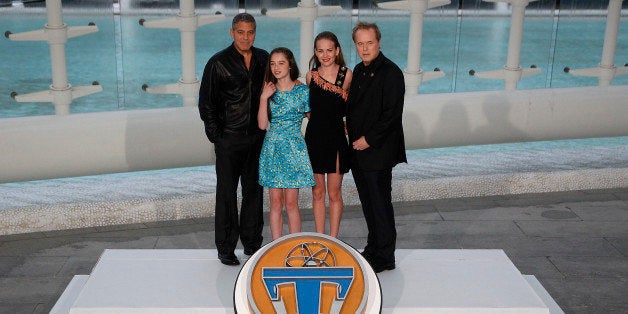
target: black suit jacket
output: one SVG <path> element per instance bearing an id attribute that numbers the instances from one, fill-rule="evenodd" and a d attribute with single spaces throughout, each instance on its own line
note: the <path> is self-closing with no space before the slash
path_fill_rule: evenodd
<path id="1" fill-rule="evenodd" d="M 354 69 L 347 107 L 347 126 L 350 143 L 364 135 L 370 147 L 362 151 L 352 150 L 352 166 L 367 171 L 373 171 L 390 169 L 400 162 L 407 162 L 405 148 L 402 120 L 405 90 L 403 74 L 399 67 L 381 53 L 367 67 L 362 63 L 357 64 Z"/>

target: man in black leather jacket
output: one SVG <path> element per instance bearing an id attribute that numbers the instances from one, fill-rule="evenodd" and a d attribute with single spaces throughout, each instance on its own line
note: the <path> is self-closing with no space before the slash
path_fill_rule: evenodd
<path id="1" fill-rule="evenodd" d="M 233 39 L 232 45 L 212 56 L 205 66 L 199 93 L 199 107 L 200 117 L 204 122 L 206 135 L 213 144 L 216 156 L 216 173 L 217 177 L 215 219 L 215 241 L 220 261 L 227 265 L 239 265 L 239 261 L 234 251 L 240 237 L 246 255 L 251 255 L 260 248 L 262 242 L 263 216 L 263 189 L 258 182 L 258 171 L 259 157 L 264 136 L 264 131 L 259 129 L 256 120 L 268 52 L 253 46 L 256 29 L 256 23 L 254 17 L 246 13 L 240 13 L 233 18 L 230 34 Z M 237 192 L 238 180 L 242 187 L 242 205 L 238 216 Z"/>

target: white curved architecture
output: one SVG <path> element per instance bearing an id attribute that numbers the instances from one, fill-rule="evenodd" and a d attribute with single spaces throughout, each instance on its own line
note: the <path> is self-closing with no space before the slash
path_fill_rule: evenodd
<path id="1" fill-rule="evenodd" d="M 76 114 L 65 116 L 44 116 L 3 119 L 0 125 L 0 174 L 0 182 L 8 182 L 120 172 L 204 165 L 213 163 L 214 153 L 203 132 L 203 126 L 195 107 Z M 543 140 L 620 136 L 628 136 L 628 105 L 628 86 L 595 87 L 414 95 L 405 96 L 404 121 L 407 149 Z"/>

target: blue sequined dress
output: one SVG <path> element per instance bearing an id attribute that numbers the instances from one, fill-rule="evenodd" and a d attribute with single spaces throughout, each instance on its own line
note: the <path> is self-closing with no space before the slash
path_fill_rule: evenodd
<path id="1" fill-rule="evenodd" d="M 309 87 L 304 85 L 295 85 L 290 91 L 283 91 L 277 90 L 269 100 L 270 122 L 263 144 L 259 164 L 259 184 L 268 188 L 302 188 L 314 186 L 315 182 L 305 141 L 301 132 L 302 121 L 305 113 L 310 111 L 309 104 Z"/>

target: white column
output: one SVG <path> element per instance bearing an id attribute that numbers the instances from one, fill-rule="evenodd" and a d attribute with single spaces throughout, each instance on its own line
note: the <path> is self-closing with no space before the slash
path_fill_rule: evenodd
<path id="1" fill-rule="evenodd" d="M 408 66 L 404 72 L 404 78 L 406 86 L 406 95 L 417 95 L 422 82 L 431 80 L 445 76 L 445 73 L 440 71 L 436 72 L 426 72 L 425 74 L 421 68 L 421 48 L 423 44 L 423 19 L 427 10 L 436 7 L 448 4 L 452 1 L 449 0 L 404 0 L 400 1 L 395 1 L 380 3 L 378 7 L 391 10 L 406 10 L 410 11 L 410 29 L 408 33 Z"/>
<path id="2" fill-rule="evenodd" d="M 615 63 L 614 65 L 615 54 L 615 50 L 617 42 L 620 19 L 622 4 L 622 0 L 610 0 L 608 7 L 606 27 L 601 61 L 599 67 L 603 69 L 612 69 L 613 71 L 607 71 L 603 73 L 608 75 L 600 75 L 598 79 L 599 86 L 609 86 L 614 77 Z"/>
<path id="3" fill-rule="evenodd" d="M 622 0 L 610 0 L 608 5 L 607 20 L 602 55 L 601 61 L 596 68 L 574 69 L 576 70 L 566 69 L 570 74 L 578 76 L 592 76 L 598 78 L 598 85 L 604 87 L 610 85 L 612 81 L 616 76 L 628 73 L 628 66 L 616 67 L 614 63 L 615 50 L 617 42 L 620 19 L 621 16 Z"/>
<path id="4" fill-rule="evenodd" d="M 523 34 L 523 27 L 525 15 L 525 8 L 529 3 L 538 0 L 483 0 L 487 2 L 499 2 L 510 3 L 512 8 L 507 60 L 503 69 L 476 73 L 471 75 L 481 78 L 496 79 L 501 79 L 505 81 L 505 90 L 516 90 L 519 80 L 524 77 L 541 73 L 541 70 L 537 68 L 521 69 L 520 64 L 521 46 Z"/>
<path id="5" fill-rule="evenodd" d="M 300 41 L 300 57 L 299 68 L 301 73 L 301 77 L 305 77 L 305 75 L 309 69 L 309 60 L 313 54 L 314 44 L 313 42 L 314 38 L 314 22 L 318 15 L 316 5 L 313 0 L 304 0 L 299 2 L 298 7 L 302 13 L 301 18 Z"/>
<path id="6" fill-rule="evenodd" d="M 49 90 L 21 95 L 15 93 L 15 100 L 19 102 L 50 102 L 54 104 L 56 115 L 66 115 L 70 113 L 70 105 L 73 99 L 101 91 L 103 89 L 99 85 L 81 86 L 73 88 L 68 82 L 65 45 L 68 38 L 79 36 L 98 31 L 98 28 L 94 25 L 79 27 L 69 27 L 63 22 L 61 0 L 46 0 L 47 17 L 48 21 L 43 29 L 34 31 L 15 34 L 9 33 L 9 39 L 16 41 L 46 41 L 49 45 L 51 60 L 52 83 Z"/>
<path id="7" fill-rule="evenodd" d="M 196 75 L 195 33 L 196 29 L 196 16 L 194 4 L 194 0 L 180 0 L 180 5 L 181 11 L 179 15 L 183 21 L 185 21 L 180 29 L 181 37 L 181 48 L 182 76 L 179 81 L 184 87 L 182 95 L 184 106 L 196 106 L 197 89 L 194 87 L 200 83 Z M 191 87 L 184 88 L 189 85 Z"/>
<path id="8" fill-rule="evenodd" d="M 147 92 L 157 94 L 178 94 L 182 96 L 183 102 L 183 106 L 197 106 L 197 101 L 198 91 L 200 87 L 200 82 L 196 74 L 196 65 L 195 33 L 198 27 L 207 24 L 216 22 L 224 19 L 225 15 L 202 16 L 198 16 L 195 12 L 194 0 L 180 0 L 180 12 L 176 17 L 153 21 L 148 21 L 140 20 L 140 24 L 149 28 L 179 28 L 181 39 L 181 53 L 182 75 L 177 83 L 169 84 L 160 86 L 150 87 L 145 83 L 143 89 Z"/>
<path id="9" fill-rule="evenodd" d="M 417 93 L 422 80 L 421 58 L 422 48 L 423 32 L 424 14 L 428 9 L 427 0 L 423 0 L 421 1 L 412 1 L 410 6 L 411 10 L 409 35 L 408 44 L 407 66 L 405 73 L 406 94 L 412 95 Z"/>
<path id="10" fill-rule="evenodd" d="M 523 34 L 523 28 L 525 13 L 525 8 L 528 4 L 528 0 L 524 0 L 520 1 L 513 1 L 512 3 L 511 24 L 509 38 L 507 61 L 505 67 L 507 74 L 504 79 L 505 81 L 505 90 L 514 90 L 517 88 L 517 84 L 521 77 L 520 72 L 521 71 L 520 64 L 521 45 Z"/>
<path id="11" fill-rule="evenodd" d="M 309 68 L 309 60 L 313 54 L 314 42 L 314 22 L 318 16 L 329 15 L 341 10 L 341 6 L 320 6 L 316 4 L 314 0 L 303 0 L 297 4 L 296 8 L 281 9 L 275 10 L 269 10 L 266 15 L 273 18 L 298 18 L 301 20 L 300 27 L 300 52 L 299 69 L 301 73 L 300 79 L 304 80 L 305 74 Z"/>

